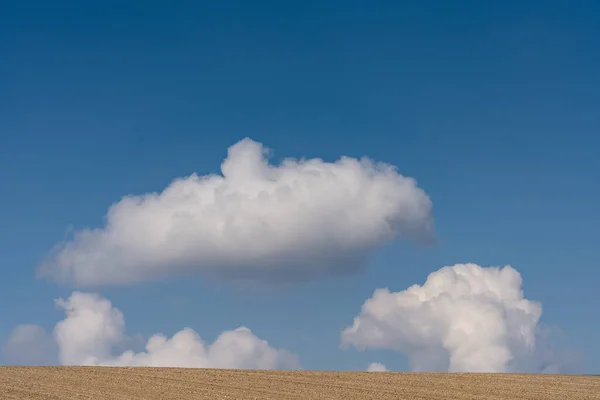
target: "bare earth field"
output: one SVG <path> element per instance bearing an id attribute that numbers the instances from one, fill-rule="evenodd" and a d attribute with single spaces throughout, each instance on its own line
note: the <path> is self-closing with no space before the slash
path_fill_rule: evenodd
<path id="1" fill-rule="evenodd" d="M 582 399 L 600 399 L 600 376 L 487 374 L 374 373 L 367 373 L 292 371 L 267 371 L 155 368 L 63 367 L 0 367 L 0 399 L 38 400 L 63 399 L 176 399 L 180 400 L 195 399 L 267 399 L 271 400 L 300 399 L 379 399 Z"/>

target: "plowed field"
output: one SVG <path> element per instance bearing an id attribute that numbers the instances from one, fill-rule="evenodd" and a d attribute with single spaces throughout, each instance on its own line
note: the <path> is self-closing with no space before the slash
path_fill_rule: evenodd
<path id="1" fill-rule="evenodd" d="M 600 377 L 589 376 L 547 375 L 390 373 L 374 373 L 222 370 L 202 369 L 150 368 L 68 367 L 0 367 L 0 399 L 36 400 L 91 399 L 95 400 L 170 399 L 184 400 L 191 399 L 209 399 L 213 400 L 230 399 L 267 399 L 271 400 L 304 399 L 308 400 L 359 399 L 437 399 L 600 399 Z"/>

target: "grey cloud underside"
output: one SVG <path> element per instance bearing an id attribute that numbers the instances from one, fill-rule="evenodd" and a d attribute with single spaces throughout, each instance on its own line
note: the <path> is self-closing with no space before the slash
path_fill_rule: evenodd
<path id="1" fill-rule="evenodd" d="M 341 158 L 333 163 L 318 159 L 298 160 L 288 159 L 277 165 L 268 164 L 267 150 L 260 144 L 246 138 L 229 148 L 227 157 L 221 165 L 222 175 L 190 176 L 175 180 L 161 192 L 126 197 L 109 207 L 104 227 L 77 231 L 71 240 L 58 244 L 38 269 L 40 275 L 81 286 L 131 284 L 172 274 L 200 272 L 226 279 L 252 279 L 269 282 L 295 282 L 360 272 L 373 251 L 396 236 L 426 243 L 434 238 L 431 200 L 414 180 L 400 175 L 393 166 L 365 159 Z"/>

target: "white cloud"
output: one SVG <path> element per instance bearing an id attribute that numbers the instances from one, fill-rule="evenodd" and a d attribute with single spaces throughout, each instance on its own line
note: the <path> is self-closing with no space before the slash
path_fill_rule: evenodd
<path id="1" fill-rule="evenodd" d="M 56 300 L 57 305 L 65 311 L 67 317 L 57 324 L 54 330 L 54 336 L 59 348 L 59 362 L 64 365 L 145 366 L 170 367 L 269 369 L 300 369 L 298 358 L 288 351 L 273 348 L 264 340 L 257 337 L 247 328 L 243 327 L 230 331 L 223 332 L 212 344 L 208 344 L 192 329 L 184 328 L 169 338 L 162 334 L 155 334 L 148 340 L 145 351 L 137 353 L 131 350 L 122 352 L 118 351 L 129 340 L 124 331 L 125 325 L 122 313 L 112 305 L 110 301 L 95 294 L 74 292 L 68 300 Z"/>
<path id="2" fill-rule="evenodd" d="M 268 342 L 257 337 L 247 327 L 241 327 L 231 331 L 222 332 L 213 343 L 208 344 L 192 329 L 184 328 L 169 338 L 162 334 L 155 334 L 147 341 L 145 351 L 122 350 L 137 340 L 126 335 L 123 314 L 106 299 L 92 293 L 74 292 L 67 300 L 59 299 L 55 302 L 66 314 L 65 319 L 56 324 L 52 338 L 42 327 L 35 325 L 20 325 L 13 332 L 4 349 L 4 357 L 8 363 L 16 365 L 53 365 L 58 364 L 66 365 L 136 366 L 212 368 L 269 369 L 300 369 L 300 364 L 297 356 L 285 350 L 272 348 Z"/>
<path id="3" fill-rule="evenodd" d="M 443 268 L 429 275 L 424 285 L 414 285 L 402 292 L 391 292 L 387 289 L 377 289 L 371 298 L 366 301 L 351 327 L 344 329 L 342 333 L 342 346 L 353 346 L 360 350 L 368 348 L 391 349 L 407 354 L 413 371 L 448 371 L 491 372 L 516 371 L 526 368 L 533 368 L 536 363 L 531 361 L 536 355 L 536 331 L 542 309 L 539 303 L 525 299 L 522 290 L 522 280 L 520 274 L 510 266 L 483 268 L 474 264 L 459 264 Z"/>
<path id="4" fill-rule="evenodd" d="M 63 309 L 66 315 L 65 319 L 56 324 L 54 331 L 54 336 L 59 347 L 59 356 L 61 364 L 70 365 L 94 365 L 112 358 L 113 349 L 125 340 L 125 325 L 124 317 L 120 311 L 112 306 L 110 301 L 96 294 L 75 292 L 67 300 L 59 299 L 55 301 L 57 307 Z"/>
<path id="5" fill-rule="evenodd" d="M 374 363 L 369 364 L 367 368 L 367 372 L 387 372 L 388 370 L 386 366 L 384 364 L 376 362 L 372 362 Z"/>
<path id="6" fill-rule="evenodd" d="M 361 270 L 372 251 L 390 239 L 400 236 L 419 241 L 433 239 L 432 202 L 413 179 L 400 175 L 392 165 L 344 157 L 335 162 L 325 162 L 320 159 L 285 160 L 279 165 L 268 164 L 267 150 L 259 143 L 245 139 L 228 148 L 228 157 L 221 164 L 222 175 L 190 176 L 175 180 L 161 192 L 127 197 L 109 207 L 104 228 L 78 230 L 70 241 L 59 244 L 40 267 L 39 274 L 63 282 L 72 282 L 80 286 L 93 285 L 130 284 L 171 274 L 197 270 L 224 278 L 240 278 L 273 281 L 307 280 L 329 275 L 352 273 Z"/>
<path id="7" fill-rule="evenodd" d="M 31 324 L 24 324 L 16 327 L 12 332 L 3 350 L 4 361 L 11 365 L 52 365 L 56 363 L 56 346 L 52 339 L 47 333 L 43 327 Z"/>

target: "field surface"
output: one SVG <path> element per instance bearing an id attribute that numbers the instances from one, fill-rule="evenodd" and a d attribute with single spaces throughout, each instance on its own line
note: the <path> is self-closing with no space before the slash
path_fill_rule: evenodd
<path id="1" fill-rule="evenodd" d="M 60 367 L 59 367 L 0 367 L 0 399 L 38 400 L 63 399 L 109 399 L 113 400 L 128 399 L 214 399 L 264 399 L 275 400 L 298 399 L 350 399 L 520 399 L 600 399 L 600 377 L 582 376 L 487 374 L 376 373 L 267 371 L 155 368 Z"/>

